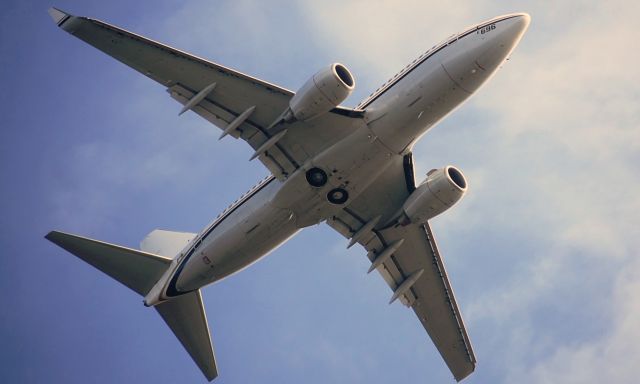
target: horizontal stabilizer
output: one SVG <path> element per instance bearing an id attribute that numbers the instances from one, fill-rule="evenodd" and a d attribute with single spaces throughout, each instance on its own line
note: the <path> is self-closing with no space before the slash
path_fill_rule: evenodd
<path id="1" fill-rule="evenodd" d="M 100 241 L 52 230 L 45 238 L 68 251 L 131 289 L 143 296 L 147 293 L 160 278 L 168 267 L 172 259 Z"/>
<path id="2" fill-rule="evenodd" d="M 178 296 L 164 303 L 154 306 L 209 381 L 213 380 L 218 375 L 214 352 L 200 291 L 199 290 Z"/>
<path id="3" fill-rule="evenodd" d="M 160 255 L 172 257 L 172 258 L 185 248 L 192 239 L 196 237 L 196 234 L 184 232 L 175 232 L 157 229 L 148 234 L 142 241 L 140 245 L 140 249 L 146 252 Z"/>

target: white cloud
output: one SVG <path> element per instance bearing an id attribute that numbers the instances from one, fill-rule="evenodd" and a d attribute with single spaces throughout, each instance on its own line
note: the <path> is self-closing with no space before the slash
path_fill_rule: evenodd
<path id="1" fill-rule="evenodd" d="M 532 382 L 597 382 L 613 379 L 620 382 L 631 382 L 635 376 L 630 362 L 638 360 L 640 349 L 633 341 L 639 337 L 632 324 L 638 324 L 640 308 L 637 292 L 640 285 L 636 250 L 640 247 L 640 205 L 637 155 L 640 148 L 640 96 L 637 86 L 640 82 L 640 53 L 632 48 L 639 35 L 635 16 L 640 6 L 616 1 L 582 6 L 575 2 L 523 6 L 532 16 L 531 28 L 505 67 L 465 108 L 466 112 L 457 112 L 444 123 L 456 132 L 436 132 L 447 139 L 471 134 L 476 140 L 464 139 L 460 150 L 431 133 L 422 141 L 436 140 L 449 148 L 441 149 L 422 142 L 416 149 L 420 169 L 431 169 L 419 153 L 444 155 L 456 156 L 471 167 L 467 170 L 473 190 L 468 200 L 436 220 L 438 226 L 473 232 L 473 228 L 490 227 L 497 233 L 504 232 L 527 239 L 519 249 L 495 250 L 515 252 L 510 274 L 497 279 L 462 310 L 472 325 L 478 324 L 485 333 L 500 328 L 499 334 L 480 337 L 482 349 L 496 351 L 492 358 L 507 362 L 496 375 L 512 381 L 530 377 Z M 329 23 L 338 5 L 315 4 L 307 15 L 319 32 L 351 52 L 350 58 L 363 76 L 382 82 L 422 50 L 466 25 L 507 11 L 485 1 L 437 5 L 411 1 L 398 8 L 396 3 L 359 1 L 339 5 L 342 14 L 353 15 L 347 23 Z M 556 336 L 547 326 L 545 318 L 567 312 L 571 307 L 591 315 L 575 325 L 578 330 L 610 326 L 610 332 L 585 336 L 579 333 Z M 481 118 L 489 127 L 480 127 L 468 120 Z M 598 311 L 610 311 L 611 316 L 597 316 Z M 570 290 L 584 291 L 571 297 Z M 485 262 L 496 262 L 489 254 Z M 447 233 L 438 235 L 446 240 Z"/>
<path id="2" fill-rule="evenodd" d="M 614 283 L 614 289 L 610 304 L 601 308 L 610 324 L 606 331 L 596 337 L 594 341 L 578 342 L 558 346 L 549 357 L 525 371 L 516 371 L 511 374 L 511 378 L 520 382 L 545 383 L 595 383 L 606 382 L 627 383 L 636 382 L 637 373 L 634 362 L 640 361 L 640 349 L 637 344 L 640 334 L 637 326 L 640 322 L 640 281 L 638 277 L 640 273 L 640 263 L 635 260 L 619 273 Z"/>

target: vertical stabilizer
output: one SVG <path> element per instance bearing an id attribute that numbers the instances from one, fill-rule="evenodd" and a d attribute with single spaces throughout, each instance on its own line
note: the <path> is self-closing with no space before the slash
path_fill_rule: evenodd
<path id="1" fill-rule="evenodd" d="M 140 249 L 147 252 L 172 257 L 176 255 L 187 246 L 192 239 L 196 237 L 196 233 L 178 232 L 156 229 L 148 234 L 140 243 Z"/>
<path id="2" fill-rule="evenodd" d="M 171 299 L 167 302 L 154 306 L 209 381 L 213 380 L 218 375 L 214 352 L 200 290 L 198 290 Z"/>

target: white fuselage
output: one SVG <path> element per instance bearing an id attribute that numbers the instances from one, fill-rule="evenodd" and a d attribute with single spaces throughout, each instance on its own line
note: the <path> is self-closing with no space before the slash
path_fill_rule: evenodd
<path id="1" fill-rule="evenodd" d="M 386 168 L 394 157 L 402 156 L 410 151 L 414 143 L 431 127 L 462 103 L 490 77 L 507 57 L 522 35 L 528 23 L 526 15 L 514 14 L 500 17 L 475 26 L 430 49 L 359 105 L 365 112 L 366 125 L 318 155 L 283 182 L 271 177 L 261 182 L 224 212 L 191 242 L 176 259 L 166 278 L 164 297 L 174 296 L 194 290 L 223 278 L 242 269 L 264 256 L 284 242 L 302 228 L 322 221 L 348 204 L 370 185 Z M 316 167 L 327 171 L 328 183 L 320 188 L 311 187 L 305 177 L 305 171 L 311 167 Z M 341 205 L 327 202 L 327 191 L 340 187 L 348 192 L 349 200 Z"/>

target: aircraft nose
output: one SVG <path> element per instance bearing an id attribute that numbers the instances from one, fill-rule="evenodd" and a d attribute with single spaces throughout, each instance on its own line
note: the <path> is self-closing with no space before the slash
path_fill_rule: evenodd
<path id="1" fill-rule="evenodd" d="M 512 48 L 518 43 L 527 29 L 530 23 L 531 18 L 529 14 L 525 13 L 514 14 L 514 17 L 504 21 L 505 25 L 503 31 L 501 31 L 501 35 L 503 35 L 504 41 L 509 44 Z"/>
<path id="2" fill-rule="evenodd" d="M 442 62 L 443 66 L 452 80 L 461 88 L 469 93 L 473 93 L 497 70 L 500 65 L 509 55 L 521 39 L 530 22 L 530 16 L 525 13 L 519 13 L 504 16 L 477 26 L 451 45 L 451 49 Z"/>
<path id="3" fill-rule="evenodd" d="M 519 34 L 522 35 L 527 29 L 530 23 L 531 19 L 530 15 L 527 13 L 519 13 L 517 18 L 514 19 L 516 25 L 518 25 L 519 29 Z"/>
<path id="4" fill-rule="evenodd" d="M 525 13 L 518 13 L 509 18 L 496 23 L 497 30 L 486 33 L 487 36 L 482 44 L 484 49 L 477 59 L 478 63 L 485 69 L 496 69 L 509 55 L 522 38 L 530 23 L 530 16 Z"/>

